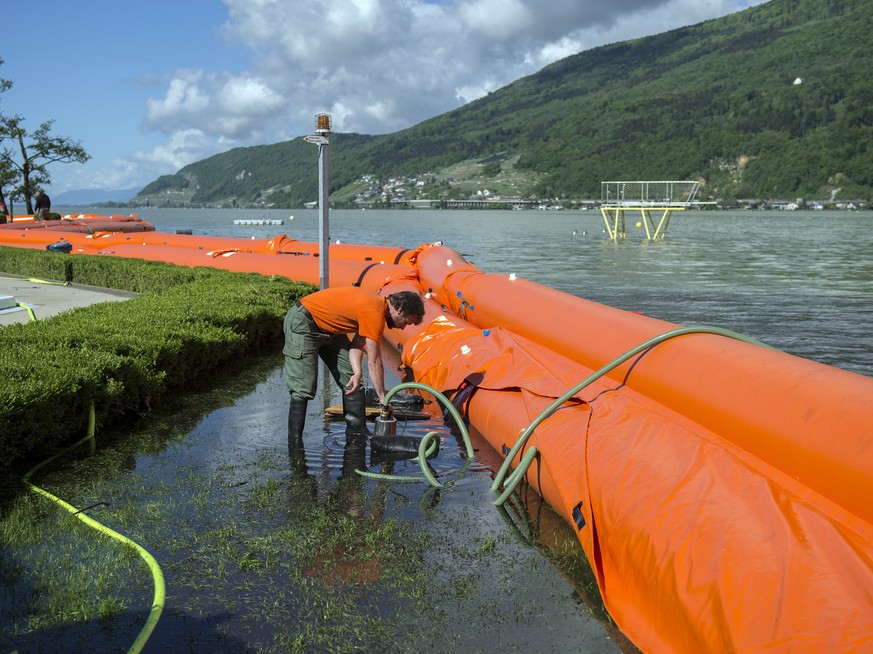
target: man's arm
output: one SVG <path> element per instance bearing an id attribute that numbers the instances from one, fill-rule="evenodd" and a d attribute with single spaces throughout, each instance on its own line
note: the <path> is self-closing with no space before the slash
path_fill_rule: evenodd
<path id="1" fill-rule="evenodd" d="M 352 340 L 349 352 L 350 363 L 352 368 L 353 374 L 345 388 L 345 393 L 349 394 L 355 391 L 361 387 L 363 378 L 363 372 L 362 367 L 364 340 L 361 336 L 356 335 Z"/>
<path id="2" fill-rule="evenodd" d="M 384 377 L 384 368 L 381 356 L 381 345 L 379 341 L 375 341 L 367 338 L 364 345 L 368 361 L 368 371 L 381 405 L 385 403 L 386 391 Z"/>

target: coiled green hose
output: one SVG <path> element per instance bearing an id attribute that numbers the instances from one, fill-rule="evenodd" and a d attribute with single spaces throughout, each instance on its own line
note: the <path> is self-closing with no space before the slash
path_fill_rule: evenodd
<path id="1" fill-rule="evenodd" d="M 524 476 L 536 455 L 536 448 L 532 447 L 526 454 L 516 470 L 507 478 L 507 473 L 512 461 L 527 442 L 539 425 L 556 411 L 567 401 L 590 384 L 633 357 L 663 342 L 682 335 L 700 333 L 714 334 L 765 347 L 771 347 L 739 333 L 716 327 L 692 326 L 674 329 L 654 337 L 630 349 L 592 374 L 570 389 L 551 404 L 523 431 L 510 451 L 506 456 L 492 484 L 491 490 L 497 492 L 506 482 L 505 491 L 493 502 L 498 506 L 502 505 L 514 491 Z"/>
<path id="2" fill-rule="evenodd" d="M 88 516 L 80 510 L 47 491 L 31 483 L 29 479 L 35 472 L 71 450 L 86 442 L 90 442 L 92 454 L 95 449 L 95 411 L 93 401 L 89 407 L 88 432 L 84 438 L 57 454 L 31 468 L 22 478 L 22 482 L 32 491 L 52 501 L 92 528 L 134 548 L 151 570 L 154 583 L 154 596 L 149 616 L 135 641 L 128 650 L 129 654 L 137 654 L 141 652 L 157 623 L 163 610 L 166 594 L 164 576 L 158 563 L 150 553 L 137 543 Z"/>

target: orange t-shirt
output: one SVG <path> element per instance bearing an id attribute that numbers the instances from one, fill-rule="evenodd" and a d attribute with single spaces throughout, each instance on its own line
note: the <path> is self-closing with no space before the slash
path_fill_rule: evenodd
<path id="1" fill-rule="evenodd" d="M 300 301 L 310 312 L 316 324 L 324 334 L 357 334 L 375 341 L 381 341 L 386 324 L 385 317 L 386 299 L 360 287 L 337 287 L 325 289 L 304 297 Z"/>

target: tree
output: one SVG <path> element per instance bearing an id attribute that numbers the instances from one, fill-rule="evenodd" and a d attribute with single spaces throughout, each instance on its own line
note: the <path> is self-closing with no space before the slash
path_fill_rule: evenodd
<path id="1" fill-rule="evenodd" d="M 47 170 L 49 164 L 58 162 L 67 163 L 84 163 L 91 158 L 77 140 L 51 135 L 51 129 L 54 121 L 43 122 L 35 132 L 29 134 L 23 127 L 24 118 L 18 115 L 8 117 L 0 114 L 0 142 L 12 141 L 14 147 L 4 146 L 0 154 L 0 199 L 5 199 L 4 189 L 10 187 L 10 199 L 25 199 L 27 213 L 33 213 L 32 198 L 38 188 L 50 184 L 50 176 Z M 14 85 L 11 81 L 0 78 L 0 94 L 8 90 Z M 0 66 L 5 62 L 0 57 Z"/>
<path id="2" fill-rule="evenodd" d="M 11 140 L 17 147 L 17 152 L 5 146 L 0 154 L 0 168 L 14 169 L 18 183 L 12 190 L 13 198 L 25 200 L 27 213 L 33 213 L 32 199 L 37 189 L 50 183 L 50 176 L 46 167 L 52 163 L 84 163 L 91 158 L 78 141 L 64 137 L 51 135 L 51 129 L 54 121 L 45 121 L 33 133 L 28 133 L 23 126 L 24 118 L 18 115 L 8 117 L 0 115 L 0 140 Z"/>
<path id="3" fill-rule="evenodd" d="M 8 186 L 12 184 L 16 176 L 14 171 L 5 160 L 0 159 L 0 200 L 6 200 L 4 189 Z M 6 79 L 0 78 L 0 94 L 12 87 L 12 82 Z M 0 57 L 0 66 L 5 62 Z"/>

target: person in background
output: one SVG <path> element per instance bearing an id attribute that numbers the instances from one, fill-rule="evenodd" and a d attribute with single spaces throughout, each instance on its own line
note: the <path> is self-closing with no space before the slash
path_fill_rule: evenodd
<path id="1" fill-rule="evenodd" d="M 0 224 L 6 224 L 8 220 L 9 213 L 4 199 L 0 199 Z"/>
<path id="2" fill-rule="evenodd" d="M 48 195 L 40 188 L 36 193 L 35 197 L 34 218 L 40 220 L 49 220 L 51 211 L 51 201 Z"/>
<path id="3" fill-rule="evenodd" d="M 418 293 L 403 291 L 383 297 L 359 287 L 336 287 L 318 291 L 301 299 L 287 312 L 283 326 L 284 335 L 285 379 L 291 397 L 288 420 L 289 441 L 302 438 L 308 401 L 314 398 L 317 387 L 318 357 L 325 362 L 338 386 L 343 390 L 343 408 L 347 436 L 368 435 L 365 410 L 366 401 L 363 385 L 363 357 L 366 352 L 369 374 L 380 403 L 385 404 L 386 393 L 380 340 L 386 327 L 399 329 L 420 324 L 424 316 L 424 304 Z"/>

